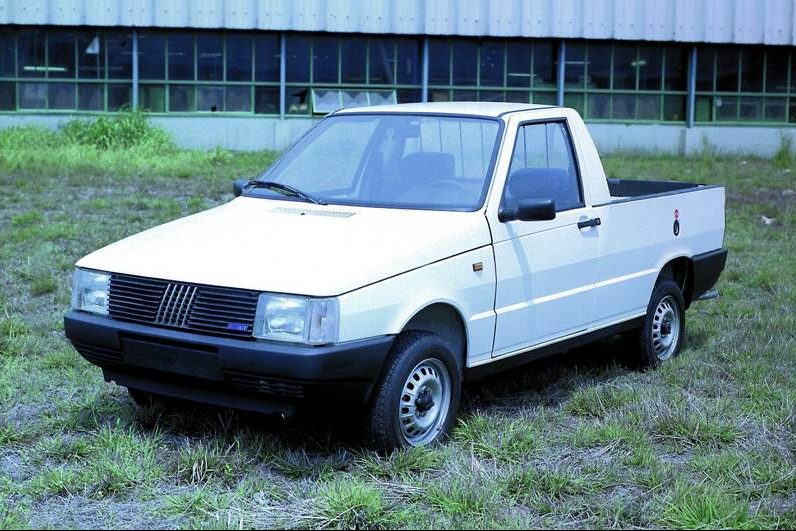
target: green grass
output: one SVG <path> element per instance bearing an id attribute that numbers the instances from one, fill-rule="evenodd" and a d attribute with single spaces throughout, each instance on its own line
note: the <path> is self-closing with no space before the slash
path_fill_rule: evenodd
<path id="1" fill-rule="evenodd" d="M 27 128 L 0 131 L 0 528 L 139 527 L 507 528 L 594 527 L 786 528 L 796 523 L 796 260 L 796 198 L 782 192 L 795 188 L 796 163 L 786 144 L 774 160 L 722 157 L 707 149 L 698 157 L 614 155 L 603 160 L 610 177 L 683 180 L 727 184 L 727 245 L 731 252 L 719 299 L 691 307 L 684 355 L 658 370 L 639 374 L 617 364 L 620 342 L 606 341 L 466 387 L 461 416 L 450 440 L 439 447 L 376 455 L 334 421 L 277 421 L 201 407 L 178 410 L 136 407 L 124 390 L 104 382 L 99 371 L 81 359 L 63 337 L 62 315 L 70 300 L 70 276 L 76 259 L 99 247 L 152 226 L 229 201 L 233 178 L 254 176 L 271 162 L 275 154 L 182 150 L 133 115 L 119 123 L 81 124 L 56 132 Z M 764 226 L 762 215 L 778 220 Z"/>

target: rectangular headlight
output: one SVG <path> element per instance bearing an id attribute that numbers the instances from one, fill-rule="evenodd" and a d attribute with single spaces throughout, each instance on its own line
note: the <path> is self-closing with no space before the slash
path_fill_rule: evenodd
<path id="1" fill-rule="evenodd" d="M 110 274 L 102 272 L 92 271 L 81 269 L 76 269 L 73 275 L 72 298 L 72 309 L 102 315 L 108 315 L 108 300 L 110 280 Z"/>
<path id="2" fill-rule="evenodd" d="M 337 299 L 319 299 L 267 293 L 260 294 L 254 326 L 253 336 L 262 339 L 319 345 L 337 342 L 339 327 L 339 305 Z"/>

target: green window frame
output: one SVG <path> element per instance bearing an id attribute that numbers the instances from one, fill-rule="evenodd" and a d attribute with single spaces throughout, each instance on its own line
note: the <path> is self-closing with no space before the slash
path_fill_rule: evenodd
<path id="1" fill-rule="evenodd" d="M 430 52 L 429 57 L 429 101 L 488 101 L 544 104 L 555 105 L 556 101 L 557 82 L 558 42 L 549 40 L 511 39 L 450 39 L 434 38 L 429 41 Z M 462 63 L 457 60 L 457 47 L 474 48 L 475 55 L 474 72 L 465 73 L 473 82 L 457 82 L 457 67 L 461 68 Z M 540 69 L 545 63 L 549 63 L 549 81 L 538 80 Z M 521 64 L 527 55 L 527 70 L 511 68 L 510 64 L 517 66 L 517 56 L 522 56 Z M 502 66 L 489 68 L 489 75 L 484 75 L 484 67 L 495 62 Z M 517 78 L 527 77 L 527 82 Z"/>
<path id="2" fill-rule="evenodd" d="M 111 112 L 128 108 L 132 100 L 132 76 L 112 76 L 115 67 L 131 72 L 132 58 L 132 35 L 130 31 L 46 28 L 22 31 L 8 28 L 0 31 L 0 53 L 4 53 L 6 58 L 0 74 L 0 111 L 48 113 L 82 113 Z M 123 56 L 121 61 L 110 63 L 108 49 L 114 41 L 130 47 L 129 66 Z M 33 59 L 31 64 L 25 64 L 22 56 L 25 43 L 40 50 Z M 84 75 L 84 70 L 91 71 L 82 55 L 96 55 L 95 75 Z M 49 45 L 59 42 L 72 48 L 58 58 Z M 68 67 L 61 66 L 57 59 L 68 61 Z"/>
<path id="3" fill-rule="evenodd" d="M 574 42 L 567 45 L 564 87 L 564 105 L 578 110 L 587 122 L 597 122 L 686 123 L 687 97 L 688 47 L 679 45 L 659 46 L 643 43 L 621 42 L 596 43 L 588 42 Z M 643 86 L 642 80 L 657 80 L 657 87 Z M 675 77 L 673 71 L 680 71 L 680 78 Z M 641 70 L 649 64 L 653 70 Z M 671 88 L 674 81 L 681 88 Z"/>
<path id="4" fill-rule="evenodd" d="M 783 125 L 796 123 L 796 81 L 793 70 L 795 66 L 792 51 L 789 47 L 733 46 L 700 46 L 697 50 L 697 89 L 695 93 L 695 123 L 704 124 L 748 125 Z"/>
<path id="5" fill-rule="evenodd" d="M 322 115 L 342 107 L 411 102 L 416 102 L 421 100 L 422 43 L 420 39 L 388 36 L 380 40 L 364 36 L 345 36 L 292 33 L 286 39 L 286 55 L 287 61 L 285 106 L 287 115 Z M 359 53 L 346 53 L 346 47 L 360 48 Z M 379 69 L 374 67 L 381 55 L 384 63 Z"/>

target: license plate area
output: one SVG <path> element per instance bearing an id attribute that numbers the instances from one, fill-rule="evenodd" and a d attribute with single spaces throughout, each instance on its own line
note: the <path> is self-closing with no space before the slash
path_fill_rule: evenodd
<path id="1" fill-rule="evenodd" d="M 171 344 L 165 344 L 128 338 L 122 338 L 123 357 L 125 364 L 132 366 L 193 377 L 214 380 L 222 380 L 218 353 Z"/>

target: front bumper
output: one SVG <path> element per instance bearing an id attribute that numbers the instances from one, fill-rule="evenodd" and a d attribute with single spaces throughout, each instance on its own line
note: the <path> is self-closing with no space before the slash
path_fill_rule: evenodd
<path id="1" fill-rule="evenodd" d="M 121 385 L 167 396 L 215 405 L 265 413 L 293 414 L 301 404 L 347 403 L 360 406 L 367 402 L 394 340 L 394 336 L 382 336 L 364 340 L 318 347 L 223 338 L 124 322 L 70 310 L 64 318 L 66 336 L 85 359 L 103 369 L 105 379 Z"/>

